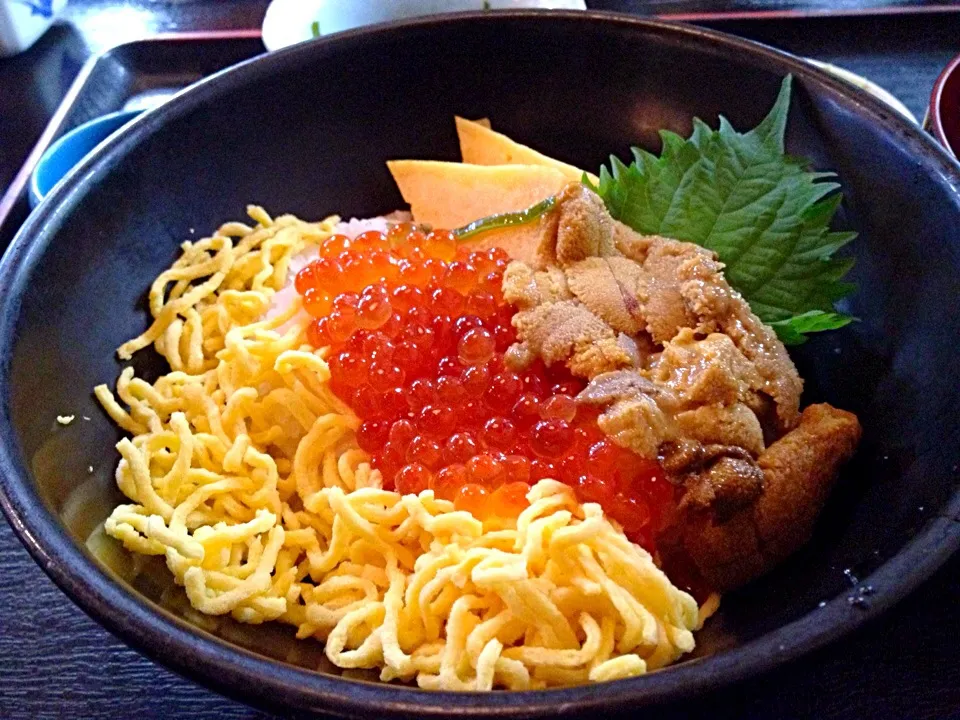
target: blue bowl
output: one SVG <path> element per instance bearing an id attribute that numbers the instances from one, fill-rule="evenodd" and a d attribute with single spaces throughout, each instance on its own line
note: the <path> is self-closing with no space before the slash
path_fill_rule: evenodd
<path id="1" fill-rule="evenodd" d="M 50 190 L 78 163 L 104 140 L 143 112 L 143 110 L 129 110 L 116 112 L 101 116 L 80 125 L 68 132 L 51 145 L 41 157 L 31 176 L 29 187 L 29 201 L 32 208 L 36 207 Z"/>

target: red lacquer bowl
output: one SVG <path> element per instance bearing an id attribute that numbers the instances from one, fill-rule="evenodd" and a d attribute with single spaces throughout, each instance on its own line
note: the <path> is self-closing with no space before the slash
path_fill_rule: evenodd
<path id="1" fill-rule="evenodd" d="M 927 122 L 928 128 L 940 143 L 956 157 L 960 157 L 960 55 L 957 55 L 943 70 L 935 82 L 930 101 Z"/>

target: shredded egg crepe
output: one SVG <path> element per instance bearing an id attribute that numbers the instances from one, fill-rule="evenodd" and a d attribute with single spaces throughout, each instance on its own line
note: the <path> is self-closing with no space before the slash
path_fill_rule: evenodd
<path id="1" fill-rule="evenodd" d="M 338 217 L 311 224 L 286 215 L 273 220 L 262 208 L 249 208 L 255 227 L 229 222 L 209 238 L 183 244 L 181 257 L 153 283 L 149 295 L 151 327 L 117 351 L 122 360 L 151 345 L 167 360 L 171 371 L 150 384 L 126 367 L 112 392 L 103 384 L 94 391 L 109 415 L 132 436 L 118 442 L 117 484 L 131 502 L 116 508 L 105 523 L 105 531 L 132 552 L 162 556 L 195 610 L 253 624 L 276 620 L 295 626 L 298 638 L 322 640 L 328 659 L 338 667 L 379 669 L 382 680 L 414 681 L 422 688 L 453 690 L 525 689 L 629 677 L 667 665 L 692 648 L 701 613 L 692 597 L 671 584 L 647 551 L 629 541 L 595 503 L 579 505 L 566 485 L 545 479 L 529 489 L 529 505 L 515 521 L 482 522 L 428 491 L 408 496 L 382 489 L 380 475 L 353 438 L 359 421 L 330 389 L 325 349 L 315 350 L 306 341 L 304 323 L 290 321 L 300 313 L 299 299 L 282 312 L 267 314 L 273 295 L 286 286 L 291 259 L 328 238 Z"/>

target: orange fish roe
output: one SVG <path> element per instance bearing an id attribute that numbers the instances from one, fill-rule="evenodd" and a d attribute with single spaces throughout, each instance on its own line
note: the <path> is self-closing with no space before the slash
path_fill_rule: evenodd
<path id="1" fill-rule="evenodd" d="M 511 323 L 516 308 L 504 302 L 499 288 L 510 257 L 500 248 L 477 252 L 458 244 L 452 232 L 439 230 L 425 234 L 409 224 L 398 224 L 385 233 L 367 232 L 352 240 L 339 234 L 329 237 L 320 248 L 320 257 L 296 274 L 295 286 L 313 320 L 307 338 L 316 347 L 330 346 L 331 387 L 361 418 L 356 440 L 382 474 L 384 485 L 406 494 L 428 489 L 481 519 L 494 515 L 514 518 L 526 505 L 526 489 L 540 479 L 553 478 L 568 484 L 582 502 L 598 502 L 608 515 L 620 522 L 631 539 L 652 550 L 654 535 L 671 521 L 675 492 L 656 461 L 644 459 L 614 444 L 596 425 L 597 411 L 577 405 L 574 398 L 585 385 L 561 366 L 546 367 L 541 360 L 519 374 L 504 365 L 504 353 L 517 338 Z"/>

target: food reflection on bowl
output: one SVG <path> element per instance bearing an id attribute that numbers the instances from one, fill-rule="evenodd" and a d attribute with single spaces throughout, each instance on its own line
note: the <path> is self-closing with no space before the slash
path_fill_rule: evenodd
<path id="1" fill-rule="evenodd" d="M 60 186 L 27 223 L 1 267 L 6 294 L 0 298 L 4 442 L 0 447 L 5 508 L 33 552 L 62 586 L 106 625 L 191 676 L 254 702 L 369 716 L 550 716 L 561 705 L 583 714 L 686 696 L 759 670 L 830 641 L 895 602 L 931 572 L 958 544 L 951 468 L 957 461 L 957 383 L 949 375 L 958 320 L 949 301 L 959 291 L 953 241 L 958 216 L 956 167 L 933 143 L 873 100 L 794 59 L 747 42 L 696 29 L 597 15 L 510 13 L 426 20 L 332 37 L 267 56 L 200 84 L 109 142 Z M 788 151 L 838 173 L 845 199 L 837 226 L 860 231 L 851 278 L 859 285 L 838 310 L 861 320 L 838 333 L 814 338 L 791 354 L 807 384 L 804 404 L 829 402 L 856 412 L 866 427 L 866 442 L 841 480 L 810 545 L 773 572 L 731 595 L 700 636 L 698 660 L 596 689 L 582 686 L 513 694 L 424 693 L 396 684 L 356 683 L 357 671 L 333 668 L 311 640 L 299 652 L 290 635 L 236 623 L 257 619 L 249 608 L 210 619 L 195 613 L 189 597 L 222 611 L 224 591 L 262 581 L 252 566 L 251 581 L 184 568 L 185 591 L 172 585 L 163 564 L 118 562 L 113 574 L 80 548 L 89 530 L 125 501 L 112 483 L 118 433 L 89 396 L 91 386 L 113 382 L 123 368 L 112 358 L 117 346 L 140 335 L 165 303 L 144 303 L 144 290 L 187 249 L 239 248 L 245 237 L 273 228 L 287 212 L 307 218 L 384 216 L 404 203 L 383 163 L 403 156 L 451 162 L 459 156 L 451 117 L 492 117 L 495 129 L 577 168 L 597 171 L 611 150 L 625 158 L 632 144 L 659 152 L 657 129 L 668 128 L 688 137 L 695 116 L 713 125 L 722 111 L 736 128 L 757 127 L 787 73 L 797 81 L 785 137 Z M 146 350 L 133 356 L 135 374 L 154 382 L 192 384 L 191 372 L 220 350 L 213 341 L 197 356 L 186 339 L 222 333 L 218 310 L 204 319 L 187 312 L 172 331 L 146 338 L 185 369 L 171 374 L 163 358 Z M 170 530 L 159 502 L 141 521 L 148 551 L 166 552 L 165 541 L 187 559 L 196 549 Z M 172 468 L 191 439 L 156 426 L 154 466 Z M 253 226 L 228 225 L 206 246 L 201 239 L 253 200 L 279 214 L 274 218 L 254 209 Z M 270 366 L 297 372 L 320 366 L 296 349 Z M 875 589 L 866 601 L 851 603 L 846 567 Z M 224 301 L 241 317 L 257 304 L 239 284 Z M 141 384 L 125 397 L 146 414 L 145 398 L 167 402 Z M 252 351 L 238 336 L 222 336 L 225 354 Z M 277 534 L 250 551 L 260 560 L 276 550 Z M 214 432 L 201 432 L 213 463 L 221 459 Z M 165 471 L 157 486 L 176 498 L 175 476 Z M 264 616 L 277 610 L 282 595 L 254 604 Z M 918 528 L 917 505 L 941 511 Z M 92 418 L 59 426 L 52 419 L 69 413 Z M 355 509 L 362 518 L 388 518 L 382 508 Z M 410 97 L 430 97 L 430 110 L 413 110 Z M 364 643 L 369 625 L 362 617 L 352 640 Z M 363 564 L 371 546 L 360 543 L 351 562 Z M 245 267 L 255 275 L 272 278 L 269 264 Z M 877 183 L 877 177 L 910 177 L 910 183 Z M 222 512 L 246 513 L 236 502 L 223 502 Z M 315 476 L 307 473 L 302 490 L 311 498 Z M 260 457 L 240 447 L 230 461 Z M 386 572 L 360 579 L 383 587 Z M 136 490 L 149 497 L 150 472 Z M 310 223 L 303 236 L 330 231 Z M 138 456 L 124 445 L 129 468 Z M 231 560 L 232 548 L 209 561 Z M 924 280 L 903 284 L 906 271 Z M 573 47 L 584 62 L 568 62 Z M 87 485 L 91 465 L 99 482 Z M 466 347 L 465 358 L 484 348 Z M 452 589 L 441 600 L 457 602 Z"/>
<path id="2" fill-rule="evenodd" d="M 960 156 L 960 55 L 957 55 L 944 69 L 938 77 L 934 85 L 926 118 L 925 124 L 941 144 L 955 156 Z"/>

